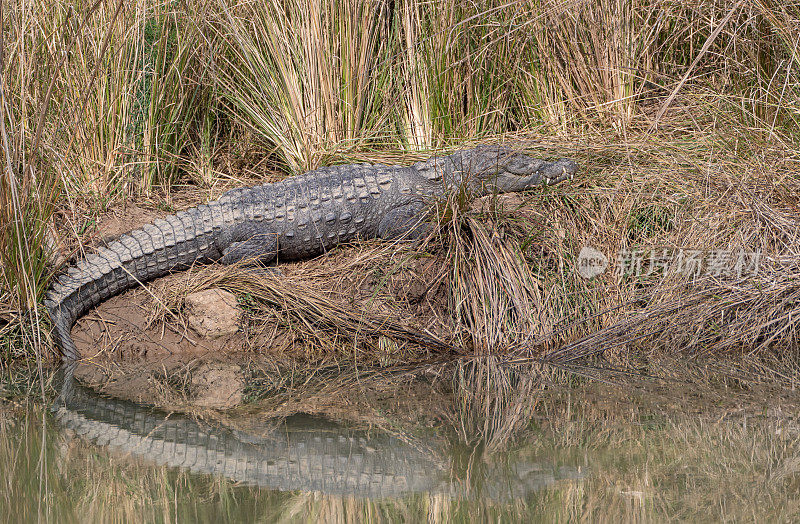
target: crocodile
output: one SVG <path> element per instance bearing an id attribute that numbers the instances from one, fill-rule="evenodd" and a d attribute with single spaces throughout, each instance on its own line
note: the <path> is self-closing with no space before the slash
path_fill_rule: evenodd
<path id="1" fill-rule="evenodd" d="M 155 464 L 191 472 L 225 477 L 237 483 L 281 491 L 315 492 L 372 499 L 403 496 L 413 493 L 438 493 L 451 497 L 461 497 L 478 488 L 483 496 L 495 499 L 519 498 L 557 482 L 582 479 L 586 472 L 574 466 L 519 461 L 482 469 L 480 479 L 473 477 L 474 486 L 466 486 L 451 476 L 454 466 L 443 441 L 425 438 L 425 442 L 406 434 L 394 434 L 374 428 L 366 430 L 334 422 L 323 417 L 299 414 L 282 419 L 260 421 L 245 431 L 178 413 L 162 411 L 144 404 L 102 396 L 74 379 L 75 362 L 60 367 L 56 380 L 59 394 L 50 411 L 67 436 L 76 435 L 95 445 L 108 448 L 113 452 Z"/>
<path id="2" fill-rule="evenodd" d="M 171 215 L 123 235 L 118 239 L 79 260 L 54 280 L 44 299 L 53 326 L 55 342 L 64 361 L 77 360 L 78 352 L 70 333 L 76 320 L 97 304 L 127 289 L 192 265 L 207 262 L 265 264 L 314 257 L 339 244 L 360 238 L 398 239 L 421 237 L 430 226 L 424 219 L 426 210 L 431 201 L 455 189 L 463 189 L 473 197 L 499 192 L 514 192 L 557 183 L 572 178 L 577 170 L 577 164 L 568 158 L 552 162 L 536 159 L 503 146 L 482 146 L 404 166 L 362 164 L 325 167 L 273 183 L 230 190 L 214 201 Z"/>

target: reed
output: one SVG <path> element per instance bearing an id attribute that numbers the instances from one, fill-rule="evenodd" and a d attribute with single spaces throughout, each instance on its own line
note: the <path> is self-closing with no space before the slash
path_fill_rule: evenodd
<path id="1" fill-rule="evenodd" d="M 312 169 L 342 153 L 385 138 L 387 111 L 385 86 L 389 76 L 387 29 L 389 12 L 384 0 L 335 2 L 318 0 L 311 4 L 267 2 L 233 8 L 221 7 L 218 20 L 212 27 L 218 45 L 215 49 L 219 62 L 215 77 L 221 96 L 235 119 L 253 130 L 277 156 L 283 166 L 295 174 Z"/>
<path id="2" fill-rule="evenodd" d="M 198 182 L 212 194 L 229 179 L 275 176 L 352 159 L 410 161 L 436 150 L 486 141 L 512 141 L 538 156 L 576 156 L 584 167 L 581 179 L 528 201 L 510 214 L 466 213 L 449 202 L 439 239 L 447 280 L 448 311 L 436 314 L 450 323 L 436 328 L 464 354 L 515 352 L 519 359 L 543 354 L 585 356 L 601 352 L 586 346 L 640 317 L 645 335 L 649 308 L 666 320 L 670 305 L 696 313 L 694 327 L 665 336 L 659 343 L 724 352 L 743 344 L 759 352 L 793 340 L 793 270 L 785 257 L 793 256 L 792 171 L 797 158 L 800 68 L 796 28 L 800 15 L 795 3 L 708 3 L 695 0 L 579 3 L 564 1 L 329 2 L 262 1 L 233 5 L 215 1 L 100 3 L 64 0 L 37 7 L 20 0 L 3 9 L 2 124 L 3 175 L 0 185 L 0 333 L 17 355 L 42 353 L 48 335 L 37 307 L 56 266 L 91 243 L 97 218 L 106 208 L 144 197 L 171 205 L 170 191 Z M 590 283 L 574 275 L 574 254 L 589 241 L 611 256 L 623 248 L 661 245 L 715 249 L 759 248 L 769 260 L 762 280 L 737 284 L 710 282 L 692 310 L 693 293 L 679 280 L 615 280 L 610 274 Z M 711 221 L 711 230 L 696 225 Z"/>

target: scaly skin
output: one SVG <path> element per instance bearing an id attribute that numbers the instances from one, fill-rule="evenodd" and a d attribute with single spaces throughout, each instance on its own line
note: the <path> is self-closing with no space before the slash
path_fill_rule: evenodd
<path id="1" fill-rule="evenodd" d="M 549 163 L 497 146 L 484 146 L 416 163 L 408 167 L 366 164 L 326 167 L 274 183 L 229 191 L 217 200 L 161 219 L 129 233 L 76 263 L 60 276 L 48 292 L 45 300 L 54 328 L 55 339 L 65 362 L 77 359 L 78 353 L 70 334 L 74 322 L 91 308 L 122 291 L 198 262 L 221 262 L 227 264 L 245 260 L 261 263 L 308 258 L 322 253 L 338 244 L 358 238 L 396 238 L 403 235 L 418 236 L 426 229 L 420 221 L 427 203 L 454 188 L 466 185 L 475 198 L 493 192 L 519 191 L 572 178 L 577 169 L 575 162 L 565 159 Z"/>

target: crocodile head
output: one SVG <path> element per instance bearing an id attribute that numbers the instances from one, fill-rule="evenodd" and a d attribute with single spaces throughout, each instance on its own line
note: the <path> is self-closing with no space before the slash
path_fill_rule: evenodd
<path id="1" fill-rule="evenodd" d="M 494 192 L 516 192 L 543 185 L 551 185 L 565 180 L 572 179 L 578 168 L 577 164 L 569 158 L 551 162 L 533 158 L 504 146 L 478 146 L 472 150 L 460 151 L 448 156 L 434 157 L 428 160 L 414 164 L 413 169 L 433 184 L 441 184 L 443 180 L 451 189 L 467 186 L 473 194 L 477 196 Z"/>
<path id="2" fill-rule="evenodd" d="M 562 159 L 552 162 L 537 159 L 501 146 L 485 146 L 464 152 L 454 159 L 455 168 L 468 176 L 458 177 L 468 182 L 473 190 L 479 193 L 500 192 L 516 192 L 542 185 L 550 185 L 573 178 L 578 168 L 577 164 L 569 159 Z"/>

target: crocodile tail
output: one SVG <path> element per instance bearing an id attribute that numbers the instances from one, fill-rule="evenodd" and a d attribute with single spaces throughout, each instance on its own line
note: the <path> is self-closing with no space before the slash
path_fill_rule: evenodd
<path id="1" fill-rule="evenodd" d="M 71 327 L 76 318 L 71 318 L 69 311 L 71 308 L 53 301 L 52 288 L 44 302 L 48 310 L 51 322 L 53 326 L 53 334 L 56 346 L 60 349 L 61 353 L 62 359 L 66 361 L 76 360 L 78 357 L 77 349 L 71 337 L 70 333 Z"/>
<path id="2" fill-rule="evenodd" d="M 223 227 L 222 211 L 213 205 L 204 205 L 156 221 L 122 236 L 113 242 L 80 260 L 57 278 L 47 293 L 44 303 L 48 310 L 54 331 L 54 339 L 65 362 L 78 359 L 78 352 L 70 333 L 73 323 L 84 313 L 101 302 L 125 290 L 166 274 L 172 270 L 189 266 L 196 261 L 206 258 L 215 258 L 219 256 L 214 241 L 216 233 Z"/>

